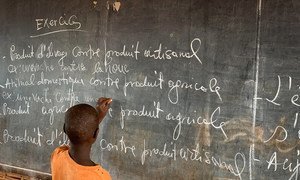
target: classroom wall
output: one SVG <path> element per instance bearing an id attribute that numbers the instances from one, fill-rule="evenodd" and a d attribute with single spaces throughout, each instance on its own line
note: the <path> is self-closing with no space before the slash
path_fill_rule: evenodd
<path id="1" fill-rule="evenodd" d="M 255 1 L 239 0 L 192 0 L 170 1 L 146 0 L 132 1 L 128 0 L 108 1 L 99 0 L 33 1 L 2 0 L 0 7 L 0 166 L 8 171 L 21 171 L 34 176 L 50 178 L 50 154 L 58 146 L 70 143 L 63 132 L 64 112 L 74 104 L 87 103 L 95 106 L 98 98 L 103 96 L 113 98 L 113 102 L 108 114 L 100 126 L 99 137 L 92 149 L 92 159 L 108 170 L 114 179 L 280 179 L 298 179 L 299 164 L 299 84 L 300 30 L 299 13 L 300 3 L 294 0 L 259 0 Z"/>

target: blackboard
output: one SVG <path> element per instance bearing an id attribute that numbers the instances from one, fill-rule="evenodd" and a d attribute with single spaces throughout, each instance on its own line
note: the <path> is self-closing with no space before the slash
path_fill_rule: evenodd
<path id="1" fill-rule="evenodd" d="M 70 106 L 79 103 L 88 103 L 94 106 L 98 97 L 104 96 L 113 98 L 113 103 L 107 116 L 100 126 L 100 133 L 97 141 L 93 147 L 92 158 L 110 172 L 114 179 L 298 179 L 299 175 L 299 110 L 300 102 L 299 97 L 300 17 L 299 13 L 300 2 L 293 0 L 278 1 L 264 0 L 253 1 L 239 0 L 214 0 L 174 1 L 142 0 L 138 1 L 122 0 L 117 1 L 85 0 L 48 1 L 44 0 L 13 1 L 3 0 L 0 4 L 0 94 L 0 164 L 2 169 L 13 171 L 22 171 L 31 175 L 43 178 L 50 178 L 50 153 L 59 145 L 67 144 L 68 140 L 62 129 L 64 113 Z"/>

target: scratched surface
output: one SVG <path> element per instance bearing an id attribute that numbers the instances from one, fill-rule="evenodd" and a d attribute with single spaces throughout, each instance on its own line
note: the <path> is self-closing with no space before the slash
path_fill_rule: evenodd
<path id="1" fill-rule="evenodd" d="M 257 142 L 255 146 L 258 161 L 255 162 L 256 167 L 253 172 L 254 177 L 259 177 L 267 179 L 266 176 L 272 177 L 272 179 L 299 179 L 299 147 L 300 143 L 298 113 L 299 115 L 299 87 L 300 83 L 298 67 L 300 62 L 299 60 L 300 50 L 300 35 L 299 31 L 300 25 L 299 1 L 262 1 L 261 31 L 261 50 L 259 56 L 259 74 L 257 103 L 258 107 L 256 124 L 257 132 L 261 137 Z"/>
<path id="2" fill-rule="evenodd" d="M 78 103 L 88 103 L 95 106 L 95 99 L 101 96 L 113 97 L 113 103 L 106 120 L 100 125 L 101 129 L 97 142 L 93 146 L 92 159 L 108 170 L 114 179 L 294 179 L 298 179 L 298 160 L 299 126 L 297 121 L 300 102 L 298 95 L 300 82 L 298 75 L 299 45 L 299 3 L 291 0 L 283 1 L 264 1 L 228 0 L 160 1 L 156 0 L 130 1 L 59 1 L 1 1 L 0 6 L 0 93 L 0 166 L 13 166 L 23 168 L 29 172 L 50 173 L 49 157 L 53 149 L 59 145 L 68 144 L 68 140 L 62 131 L 64 113 L 68 107 Z"/>

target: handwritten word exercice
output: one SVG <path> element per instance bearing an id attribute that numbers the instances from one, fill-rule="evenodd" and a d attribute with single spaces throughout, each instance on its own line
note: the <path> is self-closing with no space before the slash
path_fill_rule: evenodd
<path id="1" fill-rule="evenodd" d="M 36 25 L 36 31 L 40 32 L 38 31 L 44 30 L 45 32 L 43 33 L 30 36 L 32 38 L 40 37 L 43 36 L 56 33 L 69 31 L 73 31 L 86 32 L 83 30 L 81 30 L 82 24 L 78 19 L 79 18 L 75 15 L 68 16 L 64 15 L 65 16 L 61 16 L 58 18 L 39 18 L 35 19 Z"/>

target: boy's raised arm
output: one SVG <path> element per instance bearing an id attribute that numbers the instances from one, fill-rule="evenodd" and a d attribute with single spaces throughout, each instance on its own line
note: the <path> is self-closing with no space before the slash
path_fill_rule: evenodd
<path id="1" fill-rule="evenodd" d="M 99 123 L 101 122 L 107 113 L 109 108 L 112 101 L 112 98 L 108 98 L 102 97 L 100 99 L 99 97 L 96 108 L 99 114 Z"/>

